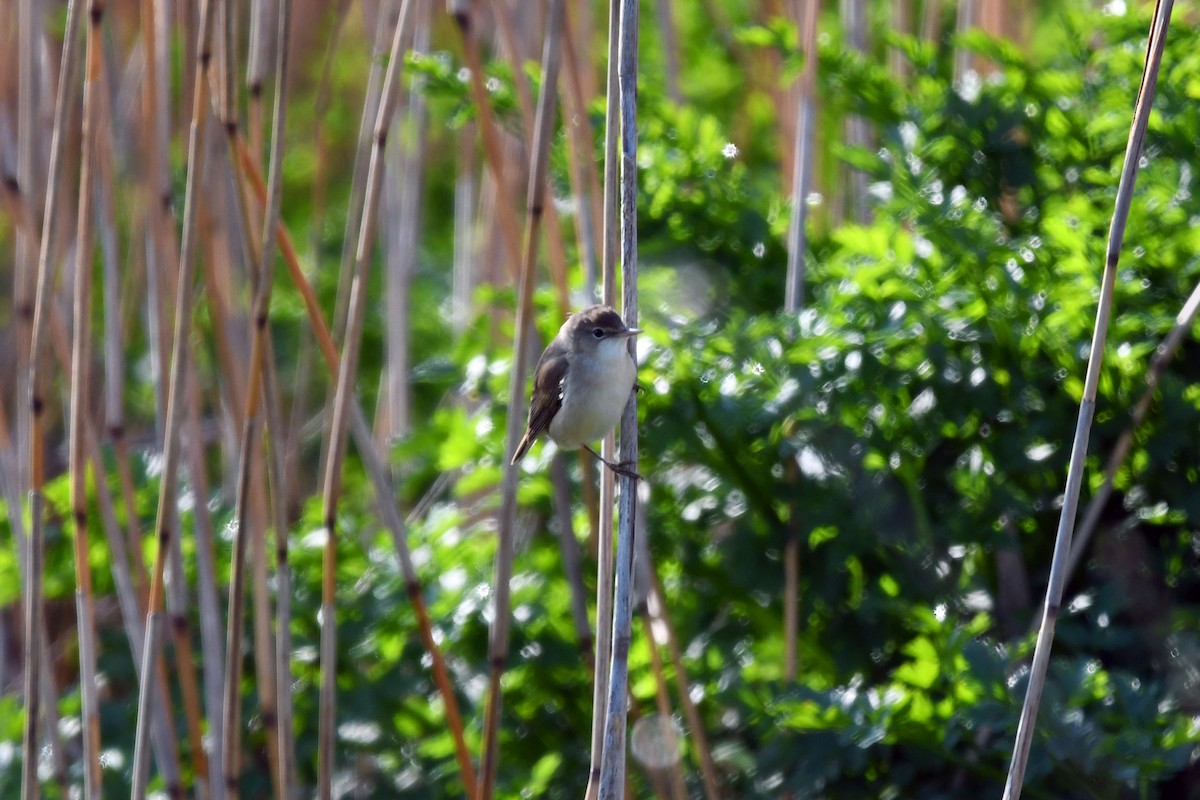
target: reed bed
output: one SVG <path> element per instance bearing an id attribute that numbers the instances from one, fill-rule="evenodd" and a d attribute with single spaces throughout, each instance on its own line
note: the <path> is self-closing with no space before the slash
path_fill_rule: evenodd
<path id="1" fill-rule="evenodd" d="M 639 320 L 637 225 L 639 26 L 637 3 L 610 2 L 608 62 L 597 50 L 593 4 L 450 1 L 445 14 L 433 0 L 336 5 L 320 11 L 286 0 L 106 8 L 103 0 L 69 0 L 55 86 L 35 43 L 57 44 L 45 0 L 13 3 L 16 87 L 15 171 L 5 173 L 0 197 L 13 242 L 14 406 L 0 405 L 0 490 L 8 509 L 22 587 L 24 800 L 41 795 L 47 761 L 57 794 L 99 798 L 104 791 L 101 648 L 106 631 L 92 563 L 103 548 L 138 694 L 131 795 L 236 799 L 252 784 L 278 798 L 344 796 L 377 778 L 345 749 L 339 684 L 349 672 L 337 624 L 349 613 L 343 555 L 352 513 L 342 508 L 347 473 L 361 468 L 375 505 L 361 542 L 389 541 L 429 680 L 430 719 L 451 732 L 440 767 L 473 800 L 505 793 L 505 678 L 514 632 L 513 581 L 520 573 L 518 468 L 504 467 L 490 506 L 462 482 L 473 466 L 449 468 L 409 495 L 409 469 L 389 449 L 417 431 L 423 399 L 414 367 L 421 314 L 447 314 L 447 329 L 467 334 L 482 311 L 491 354 L 511 352 L 505 454 L 521 435 L 529 360 L 537 351 L 539 302 L 564 315 L 583 301 L 619 305 L 630 326 Z M 634 482 L 560 453 L 550 465 L 552 515 L 582 675 L 590 676 L 593 712 L 586 798 L 615 798 L 648 787 L 660 798 L 723 797 L 728 787 L 705 701 L 694 701 L 693 664 L 646 543 L 645 501 Z M 1198 313 L 1200 289 L 1188 300 L 1150 369 L 1147 386 L 1072 544 L 1072 530 L 1116 265 L 1172 3 L 1159 3 L 1106 257 L 1105 280 L 1054 563 L 1006 797 L 1019 795 L 1063 586 L 1075 569 L 1167 367 Z M 790 199 L 784 310 L 795 317 L 805 308 L 808 229 L 841 215 L 869 219 L 865 174 L 853 171 L 848 194 L 814 210 L 805 199 L 820 189 L 817 60 L 819 3 L 774 3 L 750 15 L 763 24 L 787 10 L 797 23 L 804 68 L 786 100 L 779 55 L 764 60 L 725 33 L 725 45 L 780 105 L 780 151 Z M 471 665 L 435 615 L 445 575 L 426 583 L 427 523 L 451 503 L 472 524 L 496 521 L 487 654 Z M 57 686 L 60 665 L 46 620 L 46 545 L 60 517 L 67 521 L 73 554 L 81 732 L 63 737 L 59 704 L 75 685 Z M 450 162 L 454 171 L 452 296 L 436 308 L 422 308 L 413 287 L 423 270 L 432 170 Z M 800 672 L 802 518 L 795 504 L 783 543 L 783 679 L 791 684 Z M 438 130 L 434 94 L 420 68 L 449 48 L 466 65 L 461 80 L 471 119 L 457 131 Z M 630 776 L 626 760 L 629 717 L 660 725 L 664 741 L 685 727 L 690 758 Z M 664 94 L 678 105 L 689 101 L 679 2 L 656 0 L 653 17 L 662 45 Z M 305 631 L 302 527 L 318 516 L 322 531 L 317 659 L 310 670 Z M 638 461 L 636 396 L 600 452 L 609 461 Z M 942 3 L 895 4 L 892 26 L 934 40 Z M 287 219 L 289 167 L 302 174 L 312 162 L 308 228 Z M 863 2 L 845 2 L 840 11 L 852 45 L 865 52 Z M 349 99 L 339 64 L 356 46 L 372 53 Z M 597 78 L 606 67 L 604 157 L 596 159 Z M 70 489 L 65 515 L 45 495 L 52 466 Z M 364 377 L 361 354 L 382 330 L 381 371 Z M 862 120 L 849 119 L 848 143 L 867 148 L 871 133 Z M 357 140 L 337 134 L 347 105 L 358 118 Z M 152 529 L 145 515 L 145 483 L 159 480 Z M 511 77 L 512 106 L 498 105 L 497 73 Z M 630 693 L 640 669 L 653 679 L 653 698 Z M 315 127 L 287 132 L 298 101 Z M 587 509 L 588 549 L 576 533 L 578 504 Z M 596 558 L 595 624 L 588 592 L 591 550 Z M 439 404 L 474 410 L 473 398 L 451 394 Z M 963 28 L 976 16 L 972 3 L 960 3 Z M 59 432 L 56 382 L 67 401 Z M 788 463 L 785 477 L 796 487 L 804 478 Z M 891 71 L 907 75 L 906 61 L 892 57 Z M 341 242 L 327 232 L 346 217 Z M 385 272 L 371 276 L 377 251 Z"/>

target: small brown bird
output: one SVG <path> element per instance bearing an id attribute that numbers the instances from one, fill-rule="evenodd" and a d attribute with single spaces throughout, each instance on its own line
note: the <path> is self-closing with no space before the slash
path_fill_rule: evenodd
<path id="1" fill-rule="evenodd" d="M 641 477 L 626 464 L 607 461 L 587 445 L 604 437 L 617 423 L 634 388 L 637 367 L 627 347 L 627 339 L 642 331 L 627 326 L 617 312 L 609 306 L 595 305 L 570 316 L 544 351 L 537 364 L 527 430 L 510 463 L 516 464 L 540 435 L 545 433 L 563 449 L 585 448 L 616 473 L 636 478 Z"/>

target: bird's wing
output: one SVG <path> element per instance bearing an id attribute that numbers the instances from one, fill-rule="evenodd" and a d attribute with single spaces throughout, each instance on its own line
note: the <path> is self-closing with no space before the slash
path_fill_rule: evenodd
<path id="1" fill-rule="evenodd" d="M 510 463 L 515 464 L 521 459 L 536 439 L 549 429 L 550 424 L 562 405 L 563 385 L 568 370 L 568 359 L 564 356 L 544 353 L 536 368 L 534 389 L 532 397 L 527 430 Z"/>

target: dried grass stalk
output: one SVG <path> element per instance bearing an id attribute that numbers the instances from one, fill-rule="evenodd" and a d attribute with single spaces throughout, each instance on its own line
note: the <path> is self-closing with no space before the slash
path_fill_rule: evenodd
<path id="1" fill-rule="evenodd" d="M 1095 327 L 1069 465 L 1066 485 L 1041 622 L 1003 797 L 1007 800 L 1019 800 L 1045 680 L 1065 582 L 1091 424 L 1096 404 L 1097 389 L 1108 325 L 1111 314 L 1118 263 L 1170 20 L 1174 0 L 1157 0 L 1151 26 L 1142 81 L 1138 93 L 1109 233 Z"/>
<path id="2" fill-rule="evenodd" d="M 622 474 L 618 510 L 619 523 L 615 569 L 612 651 L 599 790 L 599 800 L 616 800 L 625 782 L 628 686 L 628 660 L 632 621 L 632 575 L 637 497 L 636 479 Z M 637 0 L 622 0 L 619 29 L 618 82 L 621 117 L 621 247 L 624 320 L 628 326 L 636 327 L 638 321 L 637 262 L 637 91 L 639 14 Z M 637 420 L 637 397 L 633 393 L 627 404 L 620 423 L 620 462 L 636 464 L 638 459 Z M 632 353 L 635 343 L 631 337 L 629 345 Z"/>
<path id="3" fill-rule="evenodd" d="M 171 546 L 171 532 L 177 528 L 174 510 L 180 443 L 179 431 L 184 405 L 183 389 L 191 327 L 197 231 L 197 192 L 203 181 L 206 157 L 205 136 L 208 102 L 206 73 L 211 59 L 211 22 L 212 0 L 202 0 L 193 91 L 192 117 L 188 151 L 188 174 L 186 186 L 172 356 L 168 394 L 160 493 L 155 526 L 158 548 L 156 554 L 147 609 L 146 637 L 141 674 L 143 681 L 140 688 L 133 769 L 133 797 L 140 798 L 145 794 L 148 777 L 149 755 L 147 740 L 155 690 L 152 670 L 158 657 L 163 623 L 165 561 Z"/>
<path id="4" fill-rule="evenodd" d="M 321 675 L 318 744 L 318 796 L 323 800 L 331 800 L 334 755 L 336 652 L 336 585 L 337 507 L 340 490 L 342 464 L 346 442 L 353 381 L 357 371 L 359 348 L 365 317 L 368 269 L 370 265 L 375 221 L 383 174 L 383 162 L 403 57 L 402 44 L 410 35 L 414 19 L 413 0 L 404 0 L 395 31 L 375 122 L 370 164 L 367 175 L 363 209 L 357 242 L 354 277 L 350 288 L 346 332 L 333 405 L 322 490 L 323 512 L 327 538 L 324 551 L 321 620 L 322 629 L 320 655 Z"/>
<path id="5" fill-rule="evenodd" d="M 498 742 L 502 700 L 500 682 L 508 655 L 510 624 L 510 582 L 512 573 L 519 466 L 509 463 L 524 429 L 524 420 L 516 410 L 525 406 L 525 381 L 530 353 L 529 338 L 532 332 L 532 305 L 539 237 L 546 196 L 546 174 L 557 108 L 557 77 L 561 54 L 561 36 L 563 16 L 563 0 L 552 0 L 548 8 L 542 59 L 543 79 L 530 148 L 530 162 L 523 258 L 521 265 L 513 364 L 510 376 L 509 409 L 506 432 L 506 465 L 501 490 L 502 495 L 494 578 L 495 605 L 489 640 L 490 669 L 488 703 L 485 711 L 483 748 L 476 799 L 491 800 L 499 761 Z"/>

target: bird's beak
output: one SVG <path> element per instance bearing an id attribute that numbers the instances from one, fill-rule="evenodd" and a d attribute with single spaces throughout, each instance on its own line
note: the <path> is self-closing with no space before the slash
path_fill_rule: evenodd
<path id="1" fill-rule="evenodd" d="M 622 332 L 615 334 L 618 337 L 622 338 L 632 336 L 639 334 L 643 332 L 641 329 L 633 328 L 629 328 Z"/>

